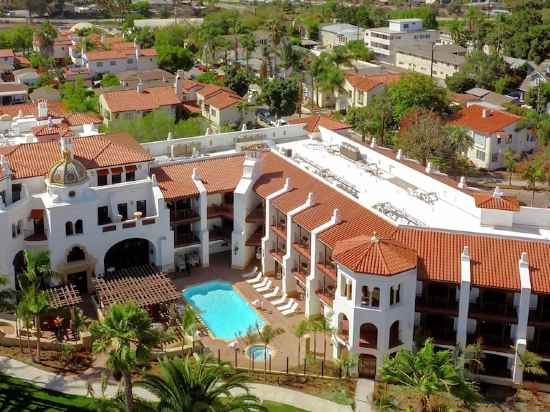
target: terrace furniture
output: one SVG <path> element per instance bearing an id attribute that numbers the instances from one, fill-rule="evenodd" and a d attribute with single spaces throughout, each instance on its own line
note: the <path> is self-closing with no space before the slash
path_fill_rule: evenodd
<path id="1" fill-rule="evenodd" d="M 272 284 L 272 280 L 268 280 L 267 284 L 265 286 L 257 288 L 257 291 L 261 293 L 261 292 L 265 292 L 271 289 Z"/>
<path id="2" fill-rule="evenodd" d="M 263 294 L 264 298 L 268 299 L 276 297 L 279 292 L 280 289 L 279 286 L 276 286 L 273 291 L 269 292 L 265 294 Z"/>
<path id="3" fill-rule="evenodd" d="M 258 268 L 256 267 L 258 266 L 254 267 L 252 271 L 248 273 L 243 274 L 242 277 L 248 279 L 248 278 L 252 278 L 255 274 L 256 275 Z"/>
<path id="4" fill-rule="evenodd" d="M 288 309 L 292 307 L 295 302 L 295 299 L 293 298 L 291 298 L 287 303 L 282 305 L 278 306 L 278 310 L 281 311 L 287 310 Z"/>
<path id="5" fill-rule="evenodd" d="M 259 272 L 257 276 L 252 279 L 247 280 L 246 282 L 250 284 L 253 284 L 259 282 L 262 278 L 262 272 Z"/>
<path id="6" fill-rule="evenodd" d="M 267 277 L 263 277 L 265 278 L 260 282 L 253 285 L 254 288 L 257 289 L 262 288 L 268 284 L 269 280 Z"/>
<path id="7" fill-rule="evenodd" d="M 280 305 L 280 304 L 284 303 L 287 298 L 287 294 L 285 293 L 284 293 L 281 298 L 278 299 L 271 302 L 274 306 Z"/>
<path id="8" fill-rule="evenodd" d="M 285 310 L 281 311 L 281 312 L 284 316 L 288 316 L 294 313 L 295 313 L 298 308 L 298 304 L 299 303 L 295 302 L 291 305 L 291 307 Z"/>

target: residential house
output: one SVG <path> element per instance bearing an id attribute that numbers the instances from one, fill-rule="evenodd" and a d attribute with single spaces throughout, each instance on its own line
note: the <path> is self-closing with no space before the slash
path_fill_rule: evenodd
<path id="1" fill-rule="evenodd" d="M 374 96 L 381 94 L 390 83 L 397 82 L 402 76 L 396 73 L 370 74 L 362 74 L 351 72 L 345 74 L 345 81 L 343 86 L 343 90 L 337 93 L 336 106 L 336 110 L 345 110 L 350 107 L 362 107 L 367 106 Z"/>
<path id="2" fill-rule="evenodd" d="M 308 132 L 310 136 L 318 136 L 321 128 L 337 132 L 341 132 L 346 130 L 351 129 L 351 125 L 335 120 L 330 117 L 323 115 L 314 115 L 310 116 L 302 117 L 297 118 L 289 119 L 288 124 L 304 124 L 304 130 Z"/>
<path id="3" fill-rule="evenodd" d="M 206 85 L 196 92 L 197 100 L 197 104 L 201 109 L 201 114 L 210 121 L 215 128 L 219 130 L 222 126 L 227 125 L 239 126 L 242 123 L 246 123 L 253 120 L 254 116 L 248 111 L 243 109 L 241 103 L 246 101 L 230 89 L 214 85 Z"/>
<path id="4" fill-rule="evenodd" d="M 465 62 L 466 49 L 455 45 L 435 45 L 432 43 L 417 43 L 408 45 L 401 45 L 396 48 L 395 63 L 397 67 L 424 74 L 435 78 L 444 80 L 460 70 Z"/>
<path id="5" fill-rule="evenodd" d="M 22 69 L 14 70 L 13 75 L 16 83 L 22 84 L 27 86 L 32 87 L 36 86 L 40 76 L 36 70 L 32 68 L 24 68 Z"/>
<path id="6" fill-rule="evenodd" d="M 521 125 L 522 117 L 505 111 L 488 108 L 476 103 L 471 103 L 456 114 L 449 124 L 465 128 L 473 139 L 473 145 L 466 154 L 476 167 L 491 170 L 499 169 L 505 167 L 505 159 L 504 154 L 507 149 L 511 149 L 518 156 L 533 152 L 537 145 L 536 136 L 532 130 Z"/>
<path id="7" fill-rule="evenodd" d="M 396 50 L 400 47 L 412 44 L 424 43 L 429 44 L 436 43 L 439 38 L 439 30 L 424 30 L 422 19 L 416 18 L 410 18 L 408 19 L 390 19 L 388 27 L 382 27 L 367 29 L 364 37 L 366 46 L 372 51 L 381 59 L 394 63 Z"/>
<path id="8" fill-rule="evenodd" d="M 365 35 L 365 29 L 348 23 L 336 23 L 322 26 L 319 31 L 319 39 L 322 46 L 330 49 L 335 47 L 344 45 L 353 40 L 362 40 Z"/>
<path id="9" fill-rule="evenodd" d="M 28 96 L 28 87 L 24 84 L 17 83 L 11 82 L 0 82 L 0 105 L 9 105 L 14 104 L 23 103 L 27 100 Z"/>
<path id="10" fill-rule="evenodd" d="M 50 86 L 45 86 L 36 89 L 30 93 L 30 98 L 33 103 L 36 103 L 41 100 L 54 101 L 61 101 L 61 96 L 60 92 L 56 89 Z"/>
<path id="11" fill-rule="evenodd" d="M 13 68 L 15 64 L 15 55 L 12 49 L 0 49 L 0 63 L 10 66 Z"/>
<path id="12" fill-rule="evenodd" d="M 151 70 L 157 68 L 157 52 L 154 48 L 142 49 L 136 44 L 134 48 L 124 48 L 109 50 L 104 50 L 82 51 L 82 64 L 92 75 L 96 75 L 106 73 L 112 73 L 116 74 L 130 70 Z"/>
<path id="13" fill-rule="evenodd" d="M 476 87 L 466 91 L 465 94 L 477 99 L 479 103 L 488 107 L 496 109 L 505 110 L 507 105 L 517 103 L 518 99 L 511 96 L 501 94 L 482 88 Z"/>

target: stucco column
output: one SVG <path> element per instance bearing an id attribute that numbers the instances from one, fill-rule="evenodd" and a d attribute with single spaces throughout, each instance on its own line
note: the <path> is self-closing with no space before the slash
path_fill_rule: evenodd
<path id="1" fill-rule="evenodd" d="M 519 260 L 519 270 L 521 290 L 518 311 L 518 321 L 516 329 L 515 344 L 516 353 L 515 351 L 513 370 L 513 382 L 520 385 L 523 381 L 523 369 L 520 357 L 525 352 L 527 344 L 527 331 L 529 312 L 531 289 L 530 275 L 529 271 L 528 256 L 527 252 L 523 252 Z"/>
<path id="2" fill-rule="evenodd" d="M 457 334 L 456 339 L 457 345 L 463 349 L 466 347 L 467 341 L 467 333 L 468 315 L 470 300 L 471 265 L 470 260 L 469 250 L 468 246 L 465 246 L 461 255 L 461 280 L 459 292 L 460 292 L 459 299 L 459 313 L 457 325 Z"/>
<path id="3" fill-rule="evenodd" d="M 200 247 L 201 263 L 203 267 L 209 266 L 209 243 L 208 220 L 207 210 L 208 204 L 208 194 L 197 168 L 194 168 L 192 174 L 192 180 L 199 192 L 199 211 L 200 221 L 199 236 L 201 244 Z"/>

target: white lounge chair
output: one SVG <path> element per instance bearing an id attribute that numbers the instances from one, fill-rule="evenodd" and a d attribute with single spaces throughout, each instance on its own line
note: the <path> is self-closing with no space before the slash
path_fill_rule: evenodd
<path id="1" fill-rule="evenodd" d="M 267 293 L 263 294 L 264 298 L 268 299 L 276 297 L 279 292 L 280 289 L 279 286 L 276 286 L 272 291 Z"/>
<path id="2" fill-rule="evenodd" d="M 250 278 L 254 277 L 257 273 L 258 267 L 257 269 L 257 265 L 256 267 L 254 267 L 252 271 L 244 274 L 243 273 L 242 277 L 247 279 Z"/>
<path id="3" fill-rule="evenodd" d="M 247 283 L 252 284 L 256 283 L 260 281 L 261 281 L 263 275 L 262 272 L 259 272 L 257 276 L 252 279 L 250 279 L 246 280 Z"/>
<path id="4" fill-rule="evenodd" d="M 278 299 L 272 301 L 271 303 L 276 306 L 282 304 L 286 301 L 287 297 L 287 294 L 285 293 Z"/>
<path id="5" fill-rule="evenodd" d="M 284 316 L 288 316 L 294 313 L 295 313 L 299 306 L 297 302 L 294 302 L 292 306 L 288 309 L 281 311 L 281 312 Z"/>
<path id="6" fill-rule="evenodd" d="M 289 309 L 295 302 L 295 301 L 292 297 L 286 304 L 282 305 L 281 305 L 277 307 L 279 311 L 283 311 Z"/>
<path id="7" fill-rule="evenodd" d="M 263 277 L 265 278 L 260 282 L 253 285 L 253 288 L 257 289 L 266 286 L 268 284 L 269 280 L 267 277 Z"/>
<path id="8" fill-rule="evenodd" d="M 272 284 L 272 280 L 268 280 L 267 284 L 264 286 L 256 289 L 258 293 L 259 292 L 265 292 L 271 289 Z"/>

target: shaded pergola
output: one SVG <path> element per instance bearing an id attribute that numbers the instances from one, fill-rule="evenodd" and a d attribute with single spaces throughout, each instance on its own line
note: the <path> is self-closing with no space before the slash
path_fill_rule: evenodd
<path id="1" fill-rule="evenodd" d="M 71 284 L 61 286 L 52 288 L 45 290 L 48 302 L 49 307 L 55 309 L 59 309 L 68 307 L 72 308 L 78 305 L 82 302 L 82 298 L 79 293 L 78 289 Z"/>
<path id="2" fill-rule="evenodd" d="M 114 304 L 121 303 L 133 302 L 140 307 L 150 309 L 155 306 L 163 304 L 167 305 L 175 303 L 181 296 L 173 282 L 165 274 L 152 265 L 143 265 L 120 270 L 96 279 L 96 290 L 100 306 L 103 310 Z"/>

